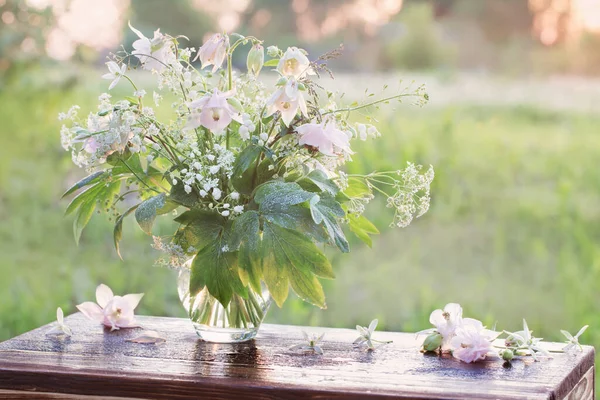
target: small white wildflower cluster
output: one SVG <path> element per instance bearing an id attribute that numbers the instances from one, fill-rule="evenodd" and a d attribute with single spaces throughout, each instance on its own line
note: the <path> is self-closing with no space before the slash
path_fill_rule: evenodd
<path id="1" fill-rule="evenodd" d="M 431 166 L 424 174 L 421 174 L 422 166 L 408 162 L 408 167 L 403 170 L 397 171 L 397 175 L 400 176 L 400 180 L 394 180 L 393 187 L 396 191 L 387 200 L 387 207 L 395 209 L 394 220 L 391 226 L 406 227 L 411 223 L 414 217 L 419 217 L 423 215 L 428 211 L 430 204 L 430 186 L 434 178 L 434 171 Z"/>
<path id="2" fill-rule="evenodd" d="M 153 236 L 152 248 L 166 254 L 166 258 L 160 258 L 156 261 L 156 265 L 163 266 L 174 269 L 189 268 L 189 254 L 193 254 L 197 250 L 192 247 L 188 247 L 185 251 L 180 245 L 163 241 L 161 237 L 157 236 Z"/>

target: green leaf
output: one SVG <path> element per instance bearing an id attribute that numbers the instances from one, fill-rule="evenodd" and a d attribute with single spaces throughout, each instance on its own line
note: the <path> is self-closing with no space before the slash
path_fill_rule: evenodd
<path id="1" fill-rule="evenodd" d="M 139 204 L 135 212 L 135 216 L 138 223 L 140 227 L 143 231 L 149 235 L 153 234 L 152 233 L 152 227 L 157 215 L 157 211 L 165 206 L 166 196 L 164 193 L 158 195 L 150 198 Z"/>
<path id="2" fill-rule="evenodd" d="M 190 293 L 197 293 L 206 286 L 210 294 L 214 297 L 225 307 L 227 307 L 234 293 L 247 298 L 247 289 L 243 284 L 239 277 L 236 252 L 223 251 L 224 241 L 219 238 L 209 244 L 199 251 L 192 262 L 190 282 Z"/>
<path id="3" fill-rule="evenodd" d="M 256 168 L 256 164 L 251 164 L 249 168 L 240 176 L 233 175 L 231 181 L 235 189 L 240 193 L 247 195 L 251 195 L 255 188 L 265 182 L 272 178 L 275 173 L 275 169 L 269 169 L 273 164 L 267 157 L 259 163 L 258 170 Z"/>
<path id="4" fill-rule="evenodd" d="M 168 199 L 167 199 L 164 206 L 161 208 L 157 210 L 157 215 L 163 215 L 168 213 L 178 208 L 179 204 L 176 203 Z"/>
<path id="5" fill-rule="evenodd" d="M 349 252 L 349 245 L 341 228 L 337 220 L 345 216 L 345 212 L 337 201 L 332 197 L 323 193 L 321 196 L 317 196 L 310 201 L 310 211 L 313 219 L 316 224 L 319 224 L 323 223 L 332 242 L 335 243 L 340 250 L 345 253 Z"/>
<path id="6" fill-rule="evenodd" d="M 325 309 L 325 299 L 321 285 L 314 275 L 330 278 L 334 277 L 331 265 L 325 256 L 308 237 L 294 230 L 286 229 L 270 223 L 265 223 L 263 231 L 262 253 L 263 257 L 263 277 L 276 303 L 281 307 L 287 296 L 288 290 L 288 280 L 297 295 L 304 300 Z"/>
<path id="7" fill-rule="evenodd" d="M 119 243 L 122 238 L 122 225 L 125 218 L 134 211 L 135 211 L 140 204 L 136 204 L 130 208 L 125 212 L 118 217 L 115 224 L 113 235 L 115 248 L 119 258 L 123 259 L 120 252 Z"/>
<path id="8" fill-rule="evenodd" d="M 96 201 L 94 198 L 93 201 L 89 201 L 81 205 L 78 210 L 75 218 L 73 227 L 75 240 L 77 244 L 79 244 L 79 240 L 82 232 L 84 228 L 90 220 L 96 207 Z"/>
<path id="9" fill-rule="evenodd" d="M 300 186 L 309 191 L 316 192 L 326 192 L 334 196 L 340 191 L 337 185 L 330 179 L 321 171 L 317 170 L 313 170 L 305 177 L 298 182 Z"/>
<path id="10" fill-rule="evenodd" d="M 247 171 L 251 165 L 255 163 L 257 158 L 259 157 L 262 151 L 262 147 L 252 144 L 251 144 L 242 151 L 238 156 L 234 164 L 232 174 L 233 177 L 241 177 L 243 173 Z"/>
<path id="11" fill-rule="evenodd" d="M 292 182 L 273 181 L 261 185 L 257 190 L 254 197 L 255 202 L 259 204 L 261 208 L 269 208 L 275 205 L 278 205 L 282 207 L 291 206 L 305 202 L 316 196 L 315 194 L 304 190 L 296 183 Z"/>
<path id="12" fill-rule="evenodd" d="M 363 179 L 351 177 L 348 181 L 348 187 L 344 190 L 344 194 L 350 198 L 361 198 L 373 195 L 372 194 L 372 191 Z"/>
<path id="13" fill-rule="evenodd" d="M 71 201 L 67 207 L 64 215 L 68 215 L 83 205 L 91 201 L 95 202 L 98 196 L 106 186 L 104 182 L 98 182 L 80 193 L 75 197 Z"/>
<path id="14" fill-rule="evenodd" d="M 319 225 L 314 222 L 310 210 L 303 205 L 296 205 L 287 207 L 276 204 L 272 204 L 267 207 L 261 207 L 260 210 L 265 220 L 273 223 L 285 228 L 300 231 L 304 233 L 319 242 L 324 243 L 328 242 L 328 236 L 323 225 Z"/>
<path id="15" fill-rule="evenodd" d="M 269 60 L 264 63 L 264 66 L 268 67 L 277 66 L 279 62 L 279 59 L 276 58 L 274 59 Z"/>
<path id="16" fill-rule="evenodd" d="M 195 190 L 189 193 L 185 192 L 184 185 L 180 182 L 176 183 L 178 184 L 172 186 L 168 198 L 170 200 L 178 204 L 186 207 L 191 208 L 198 204 L 200 198 Z"/>
<path id="17" fill-rule="evenodd" d="M 82 179 L 69 188 L 60 198 L 63 198 L 69 195 L 83 187 L 91 185 L 99 182 L 101 177 L 105 174 L 106 171 L 98 171 Z"/>
<path id="18" fill-rule="evenodd" d="M 348 214 L 349 226 L 350 230 L 360 239 L 370 247 L 372 247 L 372 238 L 368 235 L 379 234 L 378 229 L 363 215 L 358 216 L 353 214 Z"/>
<path id="19" fill-rule="evenodd" d="M 237 218 L 233 223 L 230 241 L 230 249 L 234 250 L 239 248 L 238 256 L 239 272 L 240 278 L 245 285 L 250 284 L 255 291 L 261 293 L 261 287 L 260 282 L 262 275 L 260 253 L 260 238 L 259 233 L 260 223 L 258 211 L 247 211 Z"/>
<path id="20" fill-rule="evenodd" d="M 185 250 L 191 246 L 197 249 L 201 249 L 218 238 L 223 235 L 225 230 L 226 220 L 215 211 L 201 210 L 190 210 L 177 217 L 175 221 L 185 225 L 176 233 L 176 242 Z"/>

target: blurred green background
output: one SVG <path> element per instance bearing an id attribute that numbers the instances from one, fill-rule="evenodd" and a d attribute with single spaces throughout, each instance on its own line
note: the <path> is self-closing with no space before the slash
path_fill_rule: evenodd
<path id="1" fill-rule="evenodd" d="M 93 218 L 78 247 L 74 243 L 70 219 L 63 216 L 67 201 L 60 201 L 60 194 L 86 172 L 76 169 L 60 145 L 57 113 L 79 103 L 84 114 L 95 108 L 98 95 L 106 90 L 107 82 L 100 79 L 106 54 L 135 39 L 125 26 L 128 19 L 147 34 L 159 26 L 163 32 L 186 35 L 198 47 L 207 31 L 234 30 L 266 39 L 267 44 L 303 46 L 314 57 L 343 42 L 347 51 L 333 66 L 339 73 L 335 80 L 323 79 L 324 86 L 347 93 L 348 100 L 361 98 L 364 87 L 376 92 L 386 83 L 397 89 L 399 79 L 427 83 L 432 102 L 421 109 L 408 105 L 380 110 L 376 115 L 382 135 L 377 141 L 355 143 L 356 155 L 347 170 L 354 171 L 395 168 L 410 160 L 436 168 L 431 211 L 404 230 L 386 228 L 391 216 L 383 203 L 373 202 L 367 213 L 382 231 L 371 250 L 354 239 L 350 256 L 331 253 L 338 279 L 325 283 L 329 309 L 319 311 L 292 297 L 281 310 L 274 305 L 267 322 L 352 327 L 378 317 L 383 330 L 414 331 L 427 328 L 429 312 L 450 302 L 461 302 L 466 314 L 503 329 L 518 330 L 524 316 L 537 336 L 562 341 L 559 329 L 577 331 L 584 323 L 592 326 L 581 341 L 600 347 L 600 246 L 600 171 L 597 165 L 600 154 L 600 50 L 600 7 L 596 1 L 456 0 L 363 0 L 315 1 L 243 0 L 218 2 L 198 0 L 63 1 L 43 0 L 0 0 L 0 319 L 0 341 L 52 321 L 57 305 L 70 314 L 78 303 L 91 299 L 98 283 L 107 283 L 117 293 L 146 292 L 138 313 L 181 317 L 185 315 L 177 297 L 174 271 L 152 266 L 156 255 L 150 241 L 130 220 L 126 222 L 122 245 L 125 261 L 120 261 L 113 248 L 111 223 L 104 215 Z"/>

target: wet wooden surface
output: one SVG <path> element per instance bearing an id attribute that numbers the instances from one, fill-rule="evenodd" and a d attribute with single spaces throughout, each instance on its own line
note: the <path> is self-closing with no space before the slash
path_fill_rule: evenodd
<path id="1" fill-rule="evenodd" d="M 490 360 L 472 365 L 461 363 L 449 357 L 440 357 L 420 354 L 418 348 L 423 338 L 416 339 L 414 334 L 377 332 L 375 338 L 394 342 L 372 353 L 354 349 L 350 343 L 358 336 L 353 330 L 264 325 L 255 341 L 233 345 L 204 343 L 198 339 L 189 321 L 183 319 L 139 317 L 144 328 L 164 333 L 168 342 L 159 345 L 130 343 L 124 340 L 137 336 L 142 329 L 134 329 L 112 332 L 86 319 L 79 313 L 65 319 L 73 331 L 73 337 L 63 341 L 49 339 L 44 334 L 50 326 L 44 326 L 0 344 L 0 399 L 92 399 L 105 398 L 186 399 L 316 399 L 339 398 L 362 399 L 375 398 L 424 399 L 576 399 L 593 399 L 593 373 L 594 349 L 585 345 L 584 351 L 571 354 L 558 354 L 552 359 L 534 363 L 517 361 L 509 368 L 505 368 L 501 360 Z M 290 346 L 302 342 L 302 330 L 309 332 L 326 332 L 323 344 L 324 355 L 305 355 L 287 350 Z"/>

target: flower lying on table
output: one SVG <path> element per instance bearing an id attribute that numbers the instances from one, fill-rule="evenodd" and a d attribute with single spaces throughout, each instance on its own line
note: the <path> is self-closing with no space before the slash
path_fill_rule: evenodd
<path id="1" fill-rule="evenodd" d="M 360 335 L 354 342 L 354 346 L 359 347 L 365 347 L 369 351 L 373 351 L 376 347 L 374 343 L 378 343 L 382 345 L 391 343 L 393 341 L 381 341 L 373 339 L 372 336 L 378 324 L 378 320 L 374 318 L 371 322 L 368 327 L 363 327 L 359 325 L 355 326 L 357 330 Z"/>
<path id="2" fill-rule="evenodd" d="M 323 355 L 323 351 L 319 344 L 322 340 L 325 334 L 323 333 L 320 335 L 312 334 L 310 337 L 304 330 L 302 333 L 305 340 L 307 344 L 299 344 L 291 346 L 289 350 L 293 351 L 295 350 L 299 350 L 305 353 L 312 353 L 316 354 Z"/>
<path id="3" fill-rule="evenodd" d="M 124 296 L 115 296 L 112 291 L 108 286 L 101 284 L 96 288 L 96 298 L 97 304 L 92 302 L 85 302 L 76 306 L 85 316 L 106 326 L 111 328 L 111 330 L 117 330 L 121 328 L 130 328 L 139 327 L 135 319 L 134 311 L 144 294 L 128 294 Z"/>
<path id="4" fill-rule="evenodd" d="M 51 328 L 45 335 L 58 338 L 66 337 L 70 337 L 72 334 L 71 328 L 64 324 L 64 314 L 62 309 L 59 306 L 56 313 L 57 317 L 57 321 L 56 325 Z"/>

